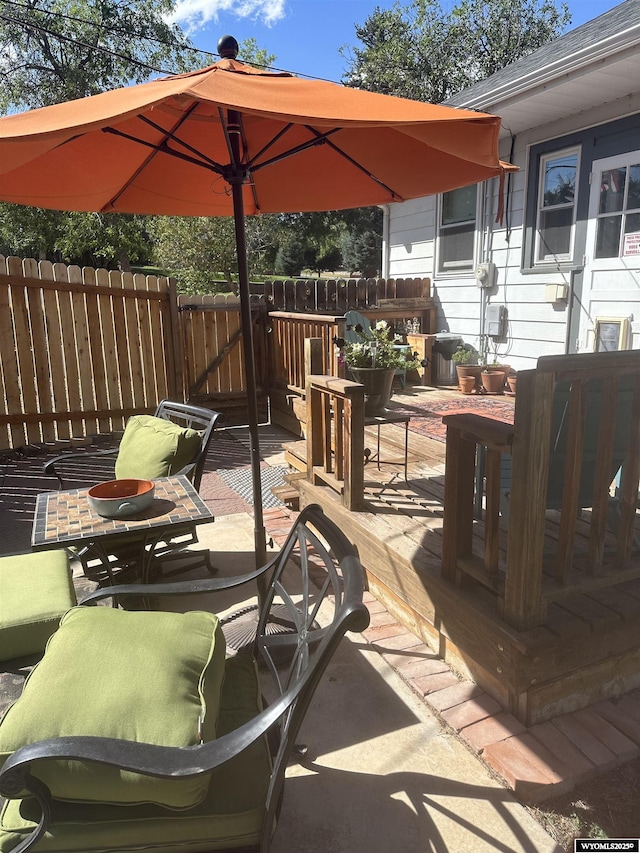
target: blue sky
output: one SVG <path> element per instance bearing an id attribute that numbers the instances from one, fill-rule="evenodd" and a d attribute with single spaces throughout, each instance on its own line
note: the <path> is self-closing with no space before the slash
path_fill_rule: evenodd
<path id="1" fill-rule="evenodd" d="M 178 0 L 176 17 L 181 26 L 190 31 L 191 38 L 199 48 L 215 52 L 219 36 L 229 33 L 241 41 L 250 37 L 256 38 L 258 46 L 277 56 L 275 66 L 298 73 L 332 80 L 339 82 L 345 68 L 345 61 L 338 51 L 341 46 L 356 45 L 355 26 L 363 23 L 376 7 L 391 8 L 394 0 Z M 568 0 L 573 29 L 619 4 L 615 0 Z M 403 5 L 407 5 L 409 0 L 402 0 Z"/>

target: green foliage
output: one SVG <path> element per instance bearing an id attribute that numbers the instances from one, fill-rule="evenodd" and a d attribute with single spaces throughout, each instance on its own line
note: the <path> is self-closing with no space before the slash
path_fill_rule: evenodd
<path id="1" fill-rule="evenodd" d="M 180 290 L 189 293 L 213 293 L 222 289 L 230 289 L 233 275 L 237 273 L 237 262 L 233 219 L 229 217 L 154 217 L 149 225 L 154 238 L 153 261 L 178 279 Z M 215 282 L 222 276 L 229 285 L 225 288 Z"/>
<path id="2" fill-rule="evenodd" d="M 344 267 L 351 271 L 359 271 L 363 277 L 370 278 L 379 274 L 381 267 L 382 241 L 382 211 L 376 207 L 371 208 L 363 208 L 347 212 L 350 216 L 345 217 L 345 226 L 341 239 L 341 247 Z"/>
<path id="3" fill-rule="evenodd" d="M 146 80 L 153 69 L 184 71 L 207 63 L 190 49 L 192 45 L 178 26 L 166 22 L 174 6 L 173 0 L 132 0 L 126 3 L 109 0 L 94 2 L 87 0 L 20 0 L 20 3 L 0 2 L 0 41 L 2 60 L 2 84 L 0 88 L 0 110 L 31 108 L 87 96 L 115 87 Z"/>
<path id="4" fill-rule="evenodd" d="M 117 268 L 128 270 L 131 264 L 146 264 L 150 259 L 150 246 L 146 223 L 147 217 L 136 215 L 73 212 L 65 215 L 63 222 L 64 226 L 58 239 L 56 247 L 66 262 L 97 267 Z"/>
<path id="5" fill-rule="evenodd" d="M 360 339 L 354 343 L 335 338 L 334 342 L 341 352 L 341 358 L 348 367 L 355 368 L 395 368 L 416 369 L 419 363 L 416 357 L 406 348 L 401 349 L 397 348 L 401 341 L 400 335 L 393 335 L 387 321 L 381 319 L 367 332 L 359 325 L 354 329 Z"/>
<path id="6" fill-rule="evenodd" d="M 275 260 L 275 270 L 276 274 L 290 277 L 295 276 L 300 276 L 302 270 L 307 264 L 308 257 L 305 252 L 305 246 L 303 241 L 299 239 L 290 239 L 278 248 Z"/>
<path id="7" fill-rule="evenodd" d="M 571 21 L 565 2 L 558 7 L 553 0 L 461 0 L 448 12 L 437 2 L 414 0 L 406 6 L 397 1 L 388 11 L 377 8 L 364 24 L 356 27 L 356 35 L 363 47 L 343 48 L 341 52 L 351 64 L 343 80 L 347 85 L 428 102 L 438 103 L 529 53 L 561 34 Z"/>
<path id="8" fill-rule="evenodd" d="M 466 365 L 464 364 L 473 365 L 478 364 L 478 354 L 476 350 L 467 345 L 459 345 L 450 358 L 455 364 Z"/>

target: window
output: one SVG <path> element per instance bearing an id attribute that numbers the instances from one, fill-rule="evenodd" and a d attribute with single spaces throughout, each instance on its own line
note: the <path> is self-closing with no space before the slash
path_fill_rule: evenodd
<path id="1" fill-rule="evenodd" d="M 640 163 L 602 171 L 599 177 L 599 194 L 594 258 L 598 259 L 603 258 L 616 258 L 640 254 Z"/>
<path id="2" fill-rule="evenodd" d="M 578 149 L 572 149 L 543 156 L 540 160 L 539 183 L 537 206 L 535 263 L 542 263 L 571 259 L 572 251 L 579 156 Z"/>
<path id="3" fill-rule="evenodd" d="M 438 269 L 440 273 L 470 272 L 474 270 L 476 221 L 477 209 L 477 184 L 441 194 L 440 215 L 438 233 Z"/>

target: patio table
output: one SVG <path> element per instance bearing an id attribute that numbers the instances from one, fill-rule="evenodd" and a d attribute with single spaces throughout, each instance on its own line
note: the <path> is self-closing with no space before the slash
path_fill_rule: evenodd
<path id="1" fill-rule="evenodd" d="M 365 450 L 366 462 L 373 461 L 377 461 L 377 469 L 380 470 L 380 464 L 386 464 L 385 460 L 381 460 L 380 449 L 381 438 L 380 434 L 381 426 L 387 424 L 404 424 L 405 429 L 404 444 L 404 479 L 408 483 L 408 436 L 409 424 L 411 417 L 409 414 L 399 412 L 387 411 L 382 415 L 372 416 L 365 416 L 364 422 L 365 426 L 375 426 L 377 429 L 377 447 L 375 456 Z M 387 464 L 394 464 L 390 460 Z"/>
<path id="2" fill-rule="evenodd" d="M 89 561 L 98 561 L 99 581 L 113 582 L 113 568 L 118 569 L 118 552 L 127 549 L 141 581 L 146 583 L 150 578 L 154 562 L 167 539 L 191 533 L 194 525 L 213 521 L 213 515 L 189 480 L 183 474 L 155 480 L 154 498 L 148 509 L 134 515 L 120 518 L 104 518 L 92 511 L 87 498 L 88 488 L 65 490 L 43 493 L 37 496 L 31 544 L 33 550 L 62 548 L 72 549 L 81 561 L 86 575 L 95 574 L 95 569 L 88 569 Z"/>

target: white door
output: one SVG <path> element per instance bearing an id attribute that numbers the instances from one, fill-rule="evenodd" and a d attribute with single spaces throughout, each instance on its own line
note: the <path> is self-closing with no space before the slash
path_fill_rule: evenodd
<path id="1" fill-rule="evenodd" d="M 640 346 L 640 337 L 633 335 L 634 329 L 640 330 L 640 150 L 594 162 L 592 170 L 583 291 L 581 303 L 576 309 L 580 311 L 579 350 L 625 349 Z"/>

